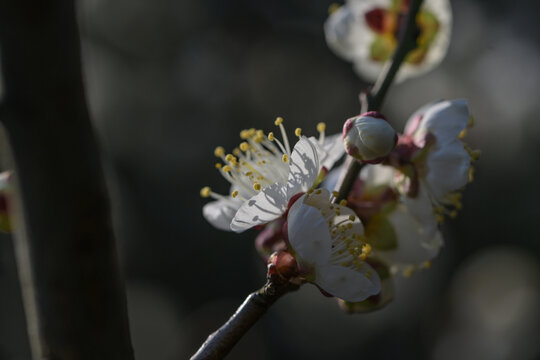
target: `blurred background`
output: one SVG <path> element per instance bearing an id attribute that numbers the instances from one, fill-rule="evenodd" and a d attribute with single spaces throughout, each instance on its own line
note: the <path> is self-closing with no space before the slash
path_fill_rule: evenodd
<path id="1" fill-rule="evenodd" d="M 334 56 L 326 46 L 322 30 L 330 0 L 221 1 L 217 0 L 87 0 L 79 2 L 87 92 L 94 123 L 102 146 L 127 292 L 133 342 L 137 359 L 188 359 L 206 337 L 230 316 L 248 293 L 264 285 L 265 267 L 254 249 L 255 230 L 239 235 L 218 231 L 205 222 L 200 212 L 206 200 L 199 198 L 199 189 L 207 184 L 220 193 L 228 192 L 228 184 L 215 172 L 213 150 L 218 144 L 230 149 L 238 144 L 240 129 L 254 127 L 271 130 L 276 116 L 283 116 L 290 131 L 301 126 L 306 134 L 315 134 L 315 123 L 325 121 L 331 134 L 339 131 L 345 119 L 359 113 L 358 93 L 363 86 L 350 65 Z M 396 282 L 395 300 L 383 310 L 363 315 L 342 314 L 335 302 L 308 285 L 278 301 L 270 311 L 234 349 L 229 359 L 523 359 L 540 359 L 540 242 L 538 237 L 540 160 L 539 86 L 540 82 L 540 23 L 536 20 L 540 5 L 526 0 L 453 0 L 454 26 L 449 54 L 441 66 L 425 76 L 392 87 L 383 111 L 398 131 L 416 108 L 436 98 L 467 98 L 477 121 L 466 142 L 484 152 L 476 167 L 476 178 L 464 193 L 464 207 L 457 219 L 444 224 L 445 246 L 430 270 Z M 0 241 L 0 360 L 30 359 L 30 354 L 11 238 L 2 234 Z"/>

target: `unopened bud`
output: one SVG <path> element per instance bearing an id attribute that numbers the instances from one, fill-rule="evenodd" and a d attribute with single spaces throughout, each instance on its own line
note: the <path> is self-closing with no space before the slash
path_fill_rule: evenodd
<path id="1" fill-rule="evenodd" d="M 298 275 L 299 273 L 298 265 L 294 256 L 286 251 L 278 251 L 271 255 L 268 261 L 268 276 L 277 275 L 283 279 L 290 279 Z"/>
<path id="2" fill-rule="evenodd" d="M 343 138 L 345 148 L 348 154 L 361 162 L 370 163 L 379 163 L 392 151 L 397 141 L 397 134 L 386 120 L 382 114 L 372 111 L 347 120 L 344 125 L 342 138 Z"/>

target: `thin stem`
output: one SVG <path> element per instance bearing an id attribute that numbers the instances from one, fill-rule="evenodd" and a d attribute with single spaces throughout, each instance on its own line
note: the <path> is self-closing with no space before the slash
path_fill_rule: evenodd
<path id="1" fill-rule="evenodd" d="M 360 98 L 362 105 L 362 112 L 371 111 L 379 111 L 381 108 L 387 93 L 396 75 L 408 53 L 416 47 L 416 16 L 419 10 L 423 0 L 411 0 L 404 28 L 401 33 L 398 45 L 391 61 L 387 63 L 371 91 L 367 93 L 361 93 Z M 363 165 L 349 157 L 347 161 L 346 166 L 338 184 L 337 189 L 339 196 L 335 201 L 339 201 L 345 199 L 350 192 L 359 173 Z"/>
<path id="2" fill-rule="evenodd" d="M 191 360 L 216 360 L 223 359 L 243 336 L 266 312 L 275 301 L 288 292 L 297 290 L 299 286 L 288 282 L 275 282 L 269 279 L 265 286 L 255 292 L 251 293 L 237 310 L 223 326 L 209 336 L 200 348 L 191 358 Z"/>

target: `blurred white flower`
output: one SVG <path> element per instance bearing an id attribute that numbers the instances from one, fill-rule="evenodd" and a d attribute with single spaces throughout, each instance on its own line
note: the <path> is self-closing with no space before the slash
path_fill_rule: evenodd
<path id="1" fill-rule="evenodd" d="M 387 156 L 394 147 L 397 141 L 397 134 L 381 113 L 371 111 L 349 119 L 344 124 L 342 136 L 346 152 L 351 156 L 363 163 L 379 163 Z"/>
<path id="2" fill-rule="evenodd" d="M 353 211 L 345 206 L 332 203 L 330 193 L 325 189 L 319 189 L 314 191 L 310 190 L 296 201 L 289 210 L 287 221 L 287 235 L 290 246 L 290 250 L 295 256 L 299 265 L 301 273 L 308 281 L 317 285 L 326 292 L 341 299 L 352 302 L 359 302 L 380 292 L 381 286 L 379 276 L 375 270 L 365 261 L 371 252 L 371 247 L 365 240 L 363 236 L 363 225 Z"/>
<path id="3" fill-rule="evenodd" d="M 372 82 L 376 80 L 384 65 L 392 56 L 397 46 L 399 34 L 404 24 L 409 5 L 409 0 L 348 0 L 345 4 L 332 12 L 324 26 L 326 38 L 329 47 L 339 56 L 348 61 L 353 62 L 356 72 L 364 79 Z M 416 22 L 419 32 L 417 39 L 417 47 L 408 54 L 396 77 L 397 82 L 427 72 L 439 64 L 446 54 L 449 45 L 452 19 L 451 7 L 448 0 L 425 0 L 416 18 Z"/>
<path id="4" fill-rule="evenodd" d="M 295 133 L 299 140 L 291 151 L 289 140 L 286 134 L 282 118 L 277 118 L 275 125 L 279 127 L 282 135 L 283 143 L 278 140 L 272 132 L 267 135 L 261 130 L 252 129 L 244 130 L 239 135 L 244 141 L 230 155 L 221 147 L 216 148 L 215 155 L 223 160 L 225 164 L 219 163 L 215 167 L 231 184 L 231 195 L 222 195 L 212 192 L 208 186 L 201 190 L 201 196 L 213 198 L 217 200 L 206 204 L 203 209 L 203 215 L 211 224 L 220 229 L 241 232 L 257 225 L 265 224 L 278 218 L 285 213 L 290 199 L 295 195 L 306 191 L 319 183 L 326 174 L 327 170 L 344 152 L 338 135 L 325 138 L 325 123 L 320 123 L 316 126 L 320 134 L 319 139 L 303 137 L 300 128 L 296 129 Z"/>

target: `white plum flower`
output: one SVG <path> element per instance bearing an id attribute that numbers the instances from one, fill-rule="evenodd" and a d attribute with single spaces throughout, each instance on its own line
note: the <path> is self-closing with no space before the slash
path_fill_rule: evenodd
<path id="1" fill-rule="evenodd" d="M 418 197 L 410 198 L 397 192 L 394 180 L 398 171 L 392 167 L 383 165 L 371 165 L 364 168 L 361 173 L 357 185 L 348 198 L 348 206 L 353 209 L 365 225 L 365 237 L 373 249 L 373 257 L 382 261 L 394 271 L 401 270 L 406 272 L 427 265 L 438 253 L 443 244 L 442 237 L 438 228 L 438 222 L 429 198 L 424 190 L 420 190 Z"/>
<path id="2" fill-rule="evenodd" d="M 329 167 L 344 153 L 339 136 L 325 137 L 325 123 L 320 123 L 316 126 L 320 134 L 319 139 L 302 137 L 300 128 L 296 129 L 295 134 L 299 139 L 292 149 L 285 131 L 282 118 L 277 118 L 274 124 L 280 128 L 283 142 L 279 141 L 272 132 L 265 135 L 263 131 L 254 129 L 243 130 L 240 134 L 243 141 L 238 148 L 234 149 L 232 154 L 226 154 L 222 147 L 216 148 L 215 155 L 223 160 L 223 163 L 217 163 L 216 167 L 223 177 L 231 183 L 230 195 L 222 195 L 215 193 L 208 187 L 201 189 L 201 196 L 214 198 L 216 200 L 205 205 L 203 209 L 203 215 L 211 224 L 220 229 L 241 232 L 257 225 L 265 224 L 280 217 L 285 213 L 290 199 L 295 195 L 306 191 L 321 181 Z"/>
<path id="3" fill-rule="evenodd" d="M 325 189 L 314 190 L 310 190 L 296 201 L 290 208 L 287 219 L 287 236 L 290 247 L 289 251 L 294 254 L 299 265 L 301 272 L 308 282 L 312 282 L 331 295 L 350 302 L 360 302 L 371 296 L 379 293 L 381 288 L 380 278 L 376 271 L 365 261 L 371 252 L 371 247 L 365 240 L 363 236 L 363 225 L 353 211 L 345 206 L 331 203 L 330 193 Z"/>
<path id="4" fill-rule="evenodd" d="M 377 163 L 382 161 L 390 152 L 396 144 L 397 140 L 397 134 L 383 115 L 375 111 L 371 111 L 346 120 L 344 124 L 342 136 L 346 152 L 359 161 L 365 163 Z"/>
<path id="5" fill-rule="evenodd" d="M 468 108 L 466 100 L 453 100 L 451 101 L 439 101 L 425 105 L 412 115 L 406 124 L 404 134 L 399 137 L 398 144 L 396 148 L 389 158 L 389 163 L 401 171 L 397 178 L 400 189 L 410 197 L 416 197 L 419 189 L 422 189 L 433 203 L 440 221 L 445 213 L 453 218 L 461 207 L 461 191 L 468 182 L 472 180 L 473 168 L 472 163 L 477 160 L 480 154 L 478 150 L 471 150 L 462 140 L 468 129 L 473 123 Z"/>
<path id="6" fill-rule="evenodd" d="M 327 43 L 334 52 L 345 60 L 353 62 L 356 72 L 368 81 L 375 81 L 379 75 L 384 65 L 392 56 L 397 46 L 399 34 L 403 27 L 409 4 L 409 0 L 347 0 L 346 4 L 331 13 L 324 26 Z M 408 54 L 396 77 L 397 82 L 427 72 L 439 64 L 445 56 L 449 43 L 452 19 L 450 4 L 448 0 L 425 0 L 416 18 L 416 22 L 419 32 L 417 39 L 417 47 Z"/>

